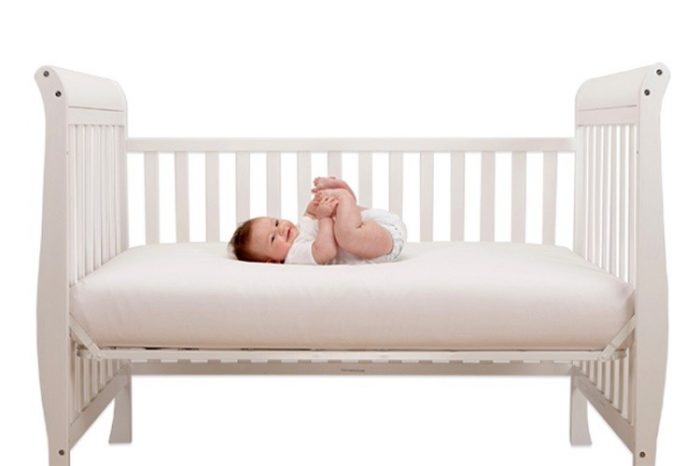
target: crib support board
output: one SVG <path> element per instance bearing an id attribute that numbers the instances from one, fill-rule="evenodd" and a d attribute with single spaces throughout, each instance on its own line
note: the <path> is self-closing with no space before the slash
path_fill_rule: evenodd
<path id="1" fill-rule="evenodd" d="M 134 362 L 154 360 L 166 362 L 188 361 L 195 362 L 216 361 L 236 363 L 241 362 L 261 363 L 275 361 L 286 363 L 310 362 L 315 363 L 324 363 L 333 361 L 346 362 L 381 363 L 395 362 L 406 363 L 447 363 L 458 362 L 463 363 L 492 362 L 496 364 L 512 362 L 536 363 L 545 361 L 560 362 L 585 361 L 595 361 L 602 360 L 602 351 L 379 351 L 285 350 L 223 350 L 116 348 L 114 349 L 101 349 L 96 354 L 87 349 L 79 349 L 79 356 L 87 358 L 126 360 Z M 624 351 L 618 350 L 609 355 L 613 360 L 624 356 Z"/>

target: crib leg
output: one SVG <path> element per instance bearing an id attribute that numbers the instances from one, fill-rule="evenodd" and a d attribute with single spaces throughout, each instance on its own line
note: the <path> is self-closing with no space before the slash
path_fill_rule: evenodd
<path id="1" fill-rule="evenodd" d="M 584 395 L 577 388 L 574 383 L 574 375 L 571 376 L 570 397 L 570 443 L 574 446 L 588 446 L 592 443 L 589 431 L 588 422 L 588 402 Z"/>
<path id="2" fill-rule="evenodd" d="M 128 383 L 122 389 L 115 398 L 113 420 L 109 441 L 110 444 L 116 444 L 131 443 L 132 439 L 132 424 L 131 377 L 130 368 L 127 368 Z"/>

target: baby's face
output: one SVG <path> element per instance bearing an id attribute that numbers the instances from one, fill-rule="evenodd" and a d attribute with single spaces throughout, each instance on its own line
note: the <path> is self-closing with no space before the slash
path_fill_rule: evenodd
<path id="1" fill-rule="evenodd" d="M 268 217 L 260 217 L 254 221 L 251 230 L 250 248 L 255 255 L 262 258 L 267 262 L 274 262 L 281 263 L 285 258 L 293 242 L 299 233 L 297 228 L 291 221 Z"/>

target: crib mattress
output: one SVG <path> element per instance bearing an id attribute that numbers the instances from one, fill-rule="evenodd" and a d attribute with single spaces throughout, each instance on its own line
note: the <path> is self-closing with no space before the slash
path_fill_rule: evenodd
<path id="1" fill-rule="evenodd" d="M 225 243 L 193 243 L 152 245 L 130 248 L 70 288 L 71 313 L 99 346 L 232 349 L 432 349 L 436 350 L 461 349 L 602 349 L 633 314 L 633 290 L 629 285 L 591 264 L 565 247 L 514 243 L 436 242 L 407 244 L 398 263 L 320 266 L 244 263 L 226 257 Z"/>

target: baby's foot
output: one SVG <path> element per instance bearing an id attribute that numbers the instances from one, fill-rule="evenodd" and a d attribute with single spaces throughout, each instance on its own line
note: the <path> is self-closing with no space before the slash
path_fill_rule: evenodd
<path id="1" fill-rule="evenodd" d="M 312 192 L 317 192 L 323 189 L 342 188 L 346 188 L 347 184 L 344 181 L 333 176 L 326 177 L 316 177 L 313 182 L 315 187 L 312 190 Z"/>
<path id="2" fill-rule="evenodd" d="M 351 194 L 348 190 L 341 188 L 330 188 L 328 189 L 318 189 L 314 196 L 314 202 L 318 202 L 327 197 L 339 199 L 343 196 L 351 196 Z"/>

